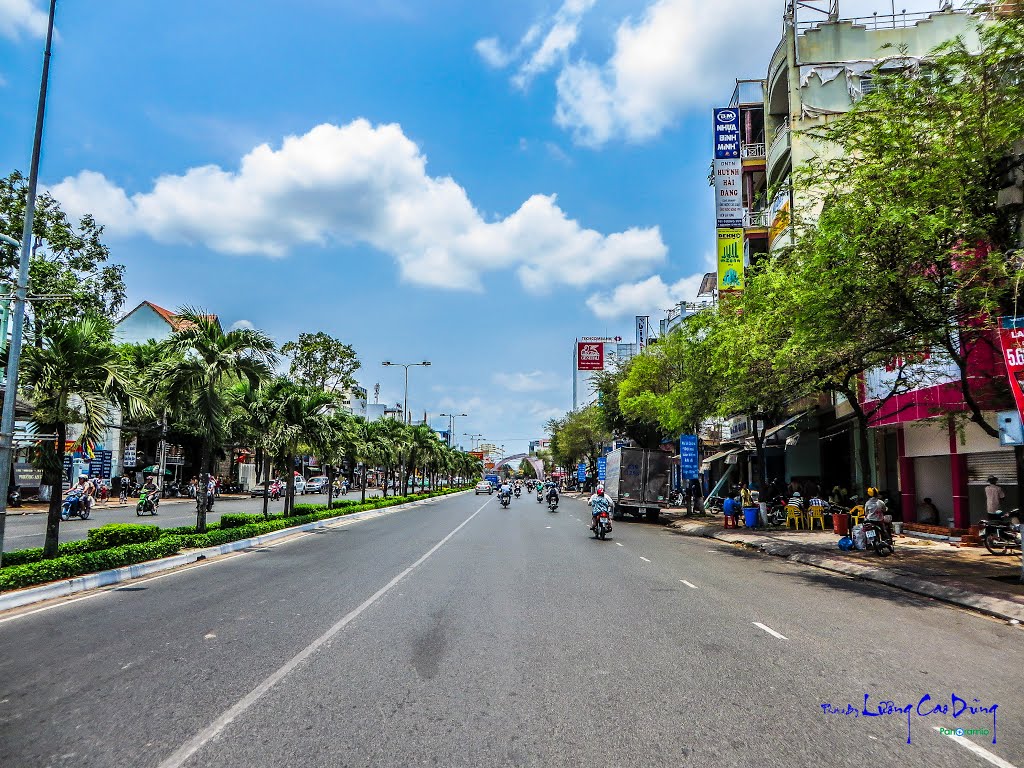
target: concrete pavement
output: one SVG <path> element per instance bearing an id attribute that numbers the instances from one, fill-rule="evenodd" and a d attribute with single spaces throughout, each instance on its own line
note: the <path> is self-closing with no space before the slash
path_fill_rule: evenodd
<path id="1" fill-rule="evenodd" d="M 647 523 L 618 522 L 609 542 L 589 537 L 586 505 L 568 498 L 555 515 L 525 496 L 503 512 L 494 500 L 469 495 L 237 555 L 38 611 L 0 617 L 0 753 L 6 766 L 412 766 L 631 766 L 990 765 L 980 749 L 1012 765 L 1024 762 L 1023 699 L 1015 672 L 1020 630 L 902 592 L 701 539 L 683 539 Z M 942 736 L 936 727 L 992 729 L 992 716 L 915 715 L 896 714 L 877 717 L 825 714 L 822 703 L 860 711 L 867 693 L 872 711 L 882 700 L 917 706 L 923 696 L 998 705 L 997 744 L 989 735 Z"/>

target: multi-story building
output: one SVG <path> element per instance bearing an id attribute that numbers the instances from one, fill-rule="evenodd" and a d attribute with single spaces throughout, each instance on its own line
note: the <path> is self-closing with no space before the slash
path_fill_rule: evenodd
<path id="1" fill-rule="evenodd" d="M 637 343 L 624 343 L 621 337 L 582 337 L 575 340 L 573 347 L 573 410 L 589 406 L 598 400 L 594 379 L 598 372 L 610 369 L 631 359 L 637 352 Z"/>

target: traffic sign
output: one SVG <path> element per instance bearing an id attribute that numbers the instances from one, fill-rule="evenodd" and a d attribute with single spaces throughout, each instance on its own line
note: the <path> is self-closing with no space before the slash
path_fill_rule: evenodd
<path id="1" fill-rule="evenodd" d="M 601 483 L 605 481 L 606 477 L 607 457 L 599 457 L 597 460 L 597 469 L 598 479 Z"/>

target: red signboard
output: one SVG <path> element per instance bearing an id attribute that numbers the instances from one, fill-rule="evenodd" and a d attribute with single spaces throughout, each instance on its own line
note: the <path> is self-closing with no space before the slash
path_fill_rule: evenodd
<path id="1" fill-rule="evenodd" d="M 577 359 L 577 369 L 581 371 L 591 371 L 604 370 L 604 343 L 600 342 L 578 342 Z"/>
<path id="2" fill-rule="evenodd" d="M 1006 367 L 1010 386 L 1019 412 L 1024 416 L 1024 317 L 1002 317 L 999 330 L 1003 357 Z"/>

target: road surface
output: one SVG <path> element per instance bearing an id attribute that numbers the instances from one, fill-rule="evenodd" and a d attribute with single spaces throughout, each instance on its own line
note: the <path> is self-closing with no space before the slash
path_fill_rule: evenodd
<path id="1" fill-rule="evenodd" d="M 29 766 L 111 767 L 450 766 L 951 766 L 1024 765 L 1024 703 L 1019 668 L 1020 629 L 904 593 L 711 542 L 685 538 L 646 523 L 618 523 L 608 542 L 589 537 L 586 504 L 567 498 L 556 515 L 526 496 L 503 512 L 495 498 L 465 494 L 365 522 L 354 522 L 55 605 L 0 617 L 0 763 L 6 768 Z M 976 706 L 998 704 L 995 745 L 992 714 L 916 716 L 900 714 L 878 717 L 825 714 L 822 704 L 857 712 L 886 700 L 917 708 L 926 693 L 925 711 L 955 695 Z M 989 730 L 957 738 L 939 734 L 938 727 Z"/>

